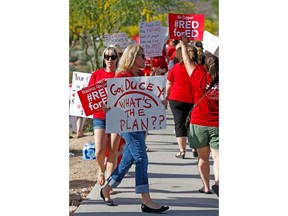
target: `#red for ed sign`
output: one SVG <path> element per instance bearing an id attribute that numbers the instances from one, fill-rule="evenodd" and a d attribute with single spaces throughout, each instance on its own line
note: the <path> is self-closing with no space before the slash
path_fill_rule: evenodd
<path id="1" fill-rule="evenodd" d="M 182 34 L 186 35 L 188 40 L 195 41 L 202 41 L 203 39 L 204 25 L 204 14 L 168 14 L 169 26 L 169 35 L 171 39 L 181 40 Z"/>

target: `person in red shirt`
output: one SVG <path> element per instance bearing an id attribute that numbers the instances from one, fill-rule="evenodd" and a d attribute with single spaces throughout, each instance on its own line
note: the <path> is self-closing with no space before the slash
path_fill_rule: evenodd
<path id="1" fill-rule="evenodd" d="M 175 132 L 177 143 L 178 143 L 179 151 L 175 156 L 175 157 L 184 159 L 186 154 L 187 136 L 187 130 L 185 127 L 185 122 L 188 115 L 194 103 L 193 98 L 191 86 L 191 79 L 187 72 L 187 71 L 183 62 L 182 56 L 182 52 L 181 47 L 177 49 L 176 54 L 174 58 L 174 62 L 178 62 L 173 66 L 169 72 L 167 77 L 166 88 L 166 98 L 169 102 L 170 107 L 173 115 L 175 126 Z M 187 47 L 189 53 L 189 57 L 196 65 L 197 57 L 197 50 L 191 45 Z M 195 158 L 197 155 L 195 149 L 191 149 Z"/>
<path id="2" fill-rule="evenodd" d="M 118 150 L 119 144 L 121 137 L 117 133 L 113 133 L 109 134 L 105 133 L 106 119 L 106 114 L 101 108 L 95 113 L 93 115 L 94 139 L 95 143 L 95 155 L 99 166 L 97 182 L 102 186 L 105 182 L 105 158 L 106 148 L 108 149 L 107 166 L 107 171 L 106 175 L 110 177 L 110 175 L 117 165 L 118 161 Z M 119 58 L 117 52 L 117 50 L 113 47 L 107 47 L 103 52 L 103 68 L 100 69 L 93 72 L 88 83 L 88 86 L 101 83 L 105 86 L 108 78 L 114 78 L 116 69 L 118 65 Z M 106 146 L 108 143 L 108 147 Z"/>
<path id="3" fill-rule="evenodd" d="M 141 69 L 144 76 L 164 75 L 168 72 L 168 65 L 166 59 L 166 54 L 165 47 L 163 47 L 162 54 L 161 56 L 152 57 L 150 58 L 146 57 L 145 60 L 145 67 L 142 69 Z"/>
<path id="4" fill-rule="evenodd" d="M 176 46 L 179 42 L 179 40 L 170 39 L 169 41 L 168 39 L 167 53 L 168 61 L 173 60 L 174 57 L 176 53 Z"/>
<path id="5" fill-rule="evenodd" d="M 167 60 L 166 60 L 168 63 L 168 72 L 171 69 L 174 64 L 173 65 L 173 60 L 176 54 L 176 50 L 177 50 L 179 46 L 178 43 L 179 45 L 179 40 L 170 40 L 168 41 L 167 54 Z"/>
<path id="6" fill-rule="evenodd" d="M 132 165 L 135 164 L 135 191 L 137 194 L 141 194 L 142 200 L 141 208 L 142 212 L 153 213 L 160 213 L 168 210 L 170 206 L 162 206 L 156 203 L 151 199 L 149 190 L 148 173 L 148 158 L 146 150 L 146 146 L 145 141 L 146 131 L 135 131 L 131 132 L 121 132 L 120 135 L 125 141 L 125 145 L 122 159 L 116 168 L 111 175 L 107 178 L 107 183 L 100 191 L 100 195 L 106 205 L 111 206 L 116 206 L 110 196 L 109 192 L 112 188 L 116 188 L 120 184 L 122 180 L 129 170 Z M 141 72 L 140 68 L 143 68 L 145 63 L 145 57 L 143 48 L 139 44 L 134 44 L 128 46 L 125 50 L 122 56 L 118 67 L 116 72 L 115 77 L 119 78 L 124 77 L 131 77 L 138 76 Z M 108 105 L 105 110 L 109 111 Z"/>
<path id="7" fill-rule="evenodd" d="M 210 175 L 210 168 L 209 157 L 211 151 L 212 152 L 214 176 L 215 182 L 211 189 L 219 196 L 219 61 L 217 57 L 211 54 L 209 55 L 205 55 L 204 69 L 196 66 L 191 61 L 188 56 L 187 49 L 187 45 L 188 41 L 186 36 L 182 34 L 182 39 L 180 42 L 184 64 L 188 73 L 191 77 L 192 89 L 192 94 L 194 99 L 194 103 L 198 105 L 194 107 L 191 113 L 188 140 L 190 147 L 197 149 L 198 155 L 198 170 L 203 184 L 203 188 L 199 189 L 199 192 L 206 193 L 211 193 L 209 185 L 210 181 L 209 177 Z"/>

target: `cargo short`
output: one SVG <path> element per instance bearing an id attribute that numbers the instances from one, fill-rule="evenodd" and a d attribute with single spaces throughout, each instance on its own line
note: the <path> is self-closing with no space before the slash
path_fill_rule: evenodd
<path id="1" fill-rule="evenodd" d="M 210 146 L 211 149 L 215 149 L 218 150 L 219 148 L 219 127 L 200 126 L 201 125 L 190 124 L 188 132 L 188 142 L 190 147 L 193 148 L 201 148 L 206 146 Z"/>

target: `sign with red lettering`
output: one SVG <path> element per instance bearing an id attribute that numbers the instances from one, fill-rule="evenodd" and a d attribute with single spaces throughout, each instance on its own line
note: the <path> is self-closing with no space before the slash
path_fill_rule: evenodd
<path id="1" fill-rule="evenodd" d="M 86 87 L 79 91 L 77 93 L 79 97 L 83 108 L 85 113 L 87 116 L 93 114 L 98 110 L 102 108 L 103 104 L 105 104 L 107 100 L 107 91 L 106 89 L 107 85 L 107 81 L 106 79 L 103 83 L 102 79 L 101 82 L 99 82 L 93 85 Z"/>
<path id="2" fill-rule="evenodd" d="M 144 50 L 145 56 L 147 57 L 151 57 L 162 56 L 163 44 L 164 46 L 165 33 L 161 25 L 161 21 L 155 21 L 153 22 L 140 22 L 139 25 L 140 39 L 140 43 Z"/>
<path id="3" fill-rule="evenodd" d="M 168 14 L 169 26 L 169 35 L 171 39 L 175 39 L 180 40 L 182 36 L 182 33 L 186 35 L 188 40 L 195 41 L 202 41 L 203 39 L 204 25 L 204 14 Z"/>
<path id="4" fill-rule="evenodd" d="M 77 93 L 77 91 L 81 90 L 81 89 L 86 87 L 88 84 L 91 74 L 89 73 L 80 72 L 74 71 L 73 73 L 72 82 L 69 100 L 69 115 L 74 116 L 92 118 L 92 116 L 85 115 L 84 110 L 81 103 L 80 99 Z"/>
<path id="5" fill-rule="evenodd" d="M 146 77 L 141 77 L 113 78 L 107 80 L 107 86 L 108 98 L 107 105 L 112 108 L 106 113 L 106 133 L 116 132 L 117 133 L 122 132 L 141 131 L 162 129 L 166 129 L 166 111 L 164 106 L 161 101 L 164 100 L 165 92 L 165 87 L 166 81 L 164 76 L 150 76 Z"/>

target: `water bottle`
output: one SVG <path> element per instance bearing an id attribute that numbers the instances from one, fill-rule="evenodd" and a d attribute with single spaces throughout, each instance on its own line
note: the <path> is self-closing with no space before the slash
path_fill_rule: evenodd
<path id="1" fill-rule="evenodd" d="M 82 155 L 84 160 L 94 160 L 96 159 L 95 152 L 95 144 L 91 142 L 92 143 L 86 143 L 83 147 L 82 151 Z"/>

